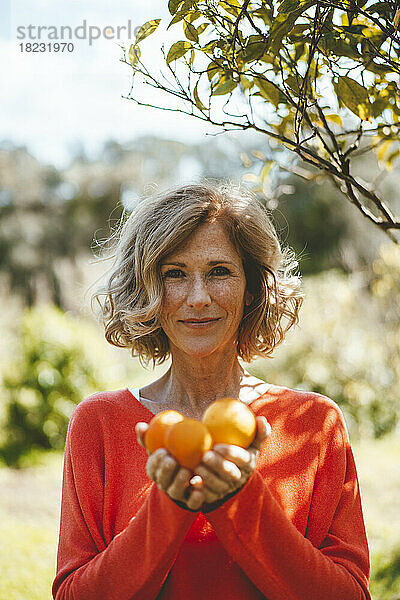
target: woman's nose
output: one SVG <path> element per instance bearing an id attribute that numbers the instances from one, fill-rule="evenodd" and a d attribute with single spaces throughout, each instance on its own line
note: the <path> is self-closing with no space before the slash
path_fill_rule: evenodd
<path id="1" fill-rule="evenodd" d="M 191 283 L 188 293 L 187 298 L 187 304 L 197 309 L 207 306 L 211 305 L 211 299 L 205 283 L 202 277 L 196 277 Z"/>

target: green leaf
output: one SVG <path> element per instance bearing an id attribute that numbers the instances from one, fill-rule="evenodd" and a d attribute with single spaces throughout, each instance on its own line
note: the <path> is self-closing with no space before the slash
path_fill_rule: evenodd
<path id="1" fill-rule="evenodd" d="M 168 5 L 169 10 L 170 14 L 175 15 L 179 7 L 181 11 L 186 11 L 193 7 L 196 3 L 196 0 L 169 0 Z"/>
<path id="2" fill-rule="evenodd" d="M 180 9 L 173 14 L 175 15 L 168 25 L 167 30 L 173 25 L 181 20 L 186 17 L 189 22 L 191 22 L 189 15 L 195 15 L 196 11 L 192 11 L 192 7 L 195 1 L 191 0 L 186 0 L 181 4 Z"/>
<path id="3" fill-rule="evenodd" d="M 362 119 L 366 119 L 366 109 L 365 107 L 367 103 L 369 94 L 368 90 L 356 81 L 346 76 L 342 76 L 338 78 L 337 82 L 333 81 L 334 88 L 339 101 L 339 105 L 344 105 L 357 116 Z"/>
<path id="4" fill-rule="evenodd" d="M 396 117 L 400 117 L 400 107 L 395 104 L 390 106 L 390 110 L 392 111 L 393 115 L 396 115 Z"/>
<path id="5" fill-rule="evenodd" d="M 198 26 L 200 27 L 197 27 L 197 32 L 199 36 L 206 30 L 209 25 L 209 23 L 203 23 Z"/>
<path id="6" fill-rule="evenodd" d="M 300 93 L 302 78 L 298 78 L 293 75 L 289 75 L 285 80 L 285 84 L 298 96 Z"/>
<path id="7" fill-rule="evenodd" d="M 183 27 L 184 33 L 188 40 L 195 42 L 198 42 L 199 39 L 196 27 L 190 23 L 185 21 L 184 20 Z"/>
<path id="8" fill-rule="evenodd" d="M 391 10 L 391 3 L 386 1 L 387 2 L 379 1 L 365 9 L 368 13 L 372 14 L 377 13 L 380 15 L 389 17 Z"/>
<path id="9" fill-rule="evenodd" d="M 186 13 L 183 11 L 178 11 L 170 22 L 167 27 L 167 30 L 173 25 L 182 20 L 184 17 Z"/>
<path id="10" fill-rule="evenodd" d="M 211 79 L 222 69 L 213 61 L 211 61 L 208 66 L 207 69 L 207 74 L 209 81 L 213 80 Z"/>
<path id="11" fill-rule="evenodd" d="M 291 34 L 289 37 L 291 41 L 295 41 L 296 36 L 300 36 L 299 39 L 304 37 L 304 35 L 305 31 L 309 31 L 310 29 L 310 24 L 306 23 L 301 23 L 303 24 L 296 24 L 292 29 Z"/>
<path id="12" fill-rule="evenodd" d="M 170 48 L 167 56 L 166 63 L 169 64 L 173 61 L 178 59 L 185 55 L 188 50 L 192 48 L 190 42 L 186 41 L 178 41 L 173 44 Z"/>
<path id="13" fill-rule="evenodd" d="M 305 49 L 305 43 L 303 42 L 299 42 L 295 44 L 295 50 L 294 61 L 297 63 L 303 54 Z"/>
<path id="14" fill-rule="evenodd" d="M 199 10 L 191 10 L 187 15 L 187 20 L 189 23 L 193 23 L 196 20 L 202 16 L 202 12 Z"/>
<path id="15" fill-rule="evenodd" d="M 220 0 L 219 4 L 224 10 L 235 17 L 238 17 L 239 13 L 240 13 L 241 5 L 238 1 L 239 0 Z"/>
<path id="16" fill-rule="evenodd" d="M 372 60 L 368 60 L 363 62 L 365 69 L 379 75 L 385 74 L 391 72 L 391 70 L 390 66 L 383 64 L 378 64 L 376 63 Z"/>
<path id="17" fill-rule="evenodd" d="M 379 97 L 375 99 L 375 100 L 372 104 L 372 114 L 374 118 L 377 118 L 385 109 L 390 107 L 390 105 L 387 99 Z"/>
<path id="18" fill-rule="evenodd" d="M 246 77 L 242 75 L 241 75 L 240 79 L 240 83 L 244 91 L 253 87 L 254 83 L 255 82 L 251 81 Z"/>
<path id="19" fill-rule="evenodd" d="M 298 8 L 300 3 L 300 0 L 283 0 L 280 4 L 278 8 L 278 13 L 289 13 Z"/>
<path id="20" fill-rule="evenodd" d="M 287 14 L 283 13 L 278 14 L 273 23 L 269 32 L 268 39 L 268 48 L 275 56 L 278 52 L 282 45 L 282 40 L 293 28 L 295 23 L 300 15 L 317 2 L 314 0 L 309 0 L 300 4 L 299 8 Z"/>
<path id="21" fill-rule="evenodd" d="M 262 7 L 253 11 L 253 16 L 262 19 L 265 25 L 270 26 L 271 24 L 271 11 L 263 7 Z"/>
<path id="22" fill-rule="evenodd" d="M 136 37 L 135 44 L 137 44 L 142 41 L 150 35 L 156 30 L 158 26 L 161 21 L 161 19 L 154 19 L 156 20 L 151 20 L 147 22 L 140 28 L 138 33 Z"/>
<path id="23" fill-rule="evenodd" d="M 224 95 L 231 92 L 237 87 L 238 83 L 239 82 L 228 79 L 220 83 L 212 90 L 212 94 L 213 96 L 220 95 Z"/>
<path id="24" fill-rule="evenodd" d="M 393 24 L 395 28 L 396 29 L 397 29 L 399 24 L 400 18 L 400 8 L 397 8 L 395 15 L 394 14 Z"/>
<path id="25" fill-rule="evenodd" d="M 264 53 L 267 47 L 267 41 L 259 35 L 251 35 L 246 41 L 246 46 L 243 52 L 240 53 L 241 57 L 245 63 L 254 61 L 259 59 Z"/>
<path id="26" fill-rule="evenodd" d="M 326 114 L 325 116 L 325 120 L 330 121 L 342 127 L 343 125 L 343 123 L 341 117 L 337 114 Z"/>
<path id="27" fill-rule="evenodd" d="M 141 53 L 140 48 L 134 44 L 133 43 L 130 47 L 128 57 L 129 55 L 129 60 L 132 67 L 135 67 L 139 61 Z"/>
<path id="28" fill-rule="evenodd" d="M 201 50 L 204 52 L 213 53 L 215 49 L 217 46 L 219 40 L 215 39 L 210 41 L 205 45 L 201 47 Z"/>
<path id="29" fill-rule="evenodd" d="M 197 82 L 194 89 L 194 92 L 193 92 L 196 105 L 198 109 L 202 111 L 206 110 L 206 108 L 201 101 L 199 97 L 197 87 L 198 89 L 198 82 Z"/>
<path id="30" fill-rule="evenodd" d="M 180 5 L 182 4 L 183 0 L 169 0 L 168 4 L 168 8 L 171 15 L 174 15 L 177 11 Z"/>
<path id="31" fill-rule="evenodd" d="M 346 56 L 353 59 L 357 59 L 361 56 L 356 47 L 356 41 L 354 41 L 352 45 L 342 38 L 334 35 L 330 32 L 320 40 L 319 46 L 324 50 L 327 50 L 337 56 Z"/>
<path id="32" fill-rule="evenodd" d="M 279 101 L 279 89 L 270 82 L 263 78 L 255 77 L 254 80 L 256 84 L 259 89 L 262 96 L 266 99 L 271 102 L 276 106 L 278 105 Z"/>

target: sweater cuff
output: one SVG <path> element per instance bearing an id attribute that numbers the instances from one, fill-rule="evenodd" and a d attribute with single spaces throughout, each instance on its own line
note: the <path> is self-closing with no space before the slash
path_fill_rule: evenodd
<path id="1" fill-rule="evenodd" d="M 182 509 L 189 513 L 195 513 L 199 512 L 188 508 L 183 502 L 178 501 L 171 498 L 154 483 L 152 489 L 152 493 L 154 493 L 160 506 L 166 510 L 170 518 L 176 516 L 182 518 Z M 187 523 L 191 525 L 194 520 L 194 515 L 187 514 L 185 516 Z"/>

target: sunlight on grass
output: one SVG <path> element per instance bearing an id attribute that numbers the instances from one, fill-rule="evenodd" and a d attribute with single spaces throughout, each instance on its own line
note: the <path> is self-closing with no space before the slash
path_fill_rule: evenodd
<path id="1" fill-rule="evenodd" d="M 365 440 L 354 445 L 354 449 L 361 488 L 364 513 L 371 554 L 371 593 L 373 600 L 396 600 L 400 598 L 400 516 L 398 500 L 400 491 L 400 473 L 398 466 L 400 451 L 400 437 L 393 434 L 380 440 Z"/>
<path id="2" fill-rule="evenodd" d="M 54 576 L 55 562 L 55 552 L 57 541 L 57 529 L 52 525 L 46 527 L 42 525 L 38 526 L 21 522 L 14 519 L 2 519 L 0 525 L 0 539 L 4 541 L 0 545 L 0 597 L 9 600 L 47 600 L 51 598 L 50 584 Z"/>

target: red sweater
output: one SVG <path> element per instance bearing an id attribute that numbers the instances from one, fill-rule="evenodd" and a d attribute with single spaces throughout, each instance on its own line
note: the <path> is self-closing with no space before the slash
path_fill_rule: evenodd
<path id="1" fill-rule="evenodd" d="M 272 433 L 261 449 L 255 471 L 240 491 L 218 508 L 205 514 L 189 512 L 178 506 L 148 478 L 145 469 L 147 454 L 136 440 L 135 425 L 138 421 L 149 422 L 153 415 L 126 390 L 95 394 L 79 404 L 71 418 L 66 442 L 57 571 L 53 586 L 53 597 L 58 600 L 181 600 L 213 599 L 248 600 L 265 598 L 272 600 L 368 600 L 369 558 L 355 464 L 342 414 L 335 403 L 320 395 L 273 386 L 250 405 L 256 415 L 264 415 L 272 426 Z"/>

